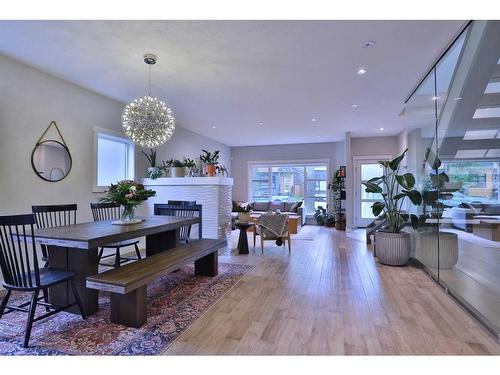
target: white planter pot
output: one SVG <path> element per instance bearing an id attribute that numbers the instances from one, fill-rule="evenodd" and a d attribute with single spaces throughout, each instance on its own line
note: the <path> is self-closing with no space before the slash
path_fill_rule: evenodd
<path id="1" fill-rule="evenodd" d="M 376 256 L 382 264 L 396 266 L 402 266 L 407 264 L 410 258 L 410 234 L 404 232 L 398 233 L 394 233 L 377 231 L 375 235 L 375 244 Z"/>
<path id="2" fill-rule="evenodd" d="M 438 248 L 438 231 L 427 231 L 419 233 L 416 248 L 415 258 L 422 262 L 426 267 L 436 268 L 445 269 L 451 269 L 458 261 L 458 237 L 456 233 L 443 232 L 439 232 L 439 251 Z M 439 255 L 439 264 L 438 261 L 438 253 Z"/>
<path id="3" fill-rule="evenodd" d="M 238 215 L 238 221 L 242 223 L 248 223 L 250 219 L 250 214 L 248 213 L 239 212 Z"/>
<path id="4" fill-rule="evenodd" d="M 171 170 L 171 177 L 184 177 L 185 175 L 185 168 L 183 167 L 172 167 Z"/>

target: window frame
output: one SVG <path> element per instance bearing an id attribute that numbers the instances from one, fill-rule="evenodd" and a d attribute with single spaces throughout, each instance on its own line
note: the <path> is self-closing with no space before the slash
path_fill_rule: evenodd
<path id="1" fill-rule="evenodd" d="M 127 164 L 126 169 L 127 179 L 135 179 L 136 149 L 134 143 L 123 133 L 100 127 L 94 127 L 93 132 L 94 153 L 93 154 L 94 158 L 93 167 L 93 187 L 92 191 L 95 193 L 100 193 L 105 192 L 108 186 L 104 186 L 98 185 L 98 140 L 101 138 L 123 142 L 127 146 L 126 159 Z"/>
<path id="2" fill-rule="evenodd" d="M 304 202 L 303 207 L 306 209 L 308 199 L 317 197 L 310 195 L 307 189 L 307 181 L 324 181 L 317 179 L 309 179 L 307 176 L 307 167 L 316 166 L 322 166 L 326 167 L 326 171 L 327 173 L 325 182 L 326 182 L 328 188 L 328 183 L 330 180 L 330 159 L 309 159 L 305 160 L 284 160 L 262 161 L 247 161 L 247 199 L 250 203 L 254 201 L 253 180 L 253 168 L 268 168 L 268 184 L 269 200 L 272 196 L 272 168 L 287 167 L 287 166 L 296 167 L 303 167 L 304 171 L 304 181 L 303 185 L 304 197 Z M 326 194 L 325 203 L 330 202 L 330 192 L 327 187 Z M 306 212 L 306 216 L 311 216 L 314 214 Z M 264 180 L 255 180 L 259 182 Z"/>

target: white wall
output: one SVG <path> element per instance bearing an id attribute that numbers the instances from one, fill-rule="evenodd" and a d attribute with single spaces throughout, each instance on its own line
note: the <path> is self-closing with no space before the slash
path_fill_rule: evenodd
<path id="1" fill-rule="evenodd" d="M 161 165 L 162 160 L 177 159 L 181 160 L 185 157 L 195 159 L 199 158 L 202 149 L 212 152 L 216 150 L 220 150 L 220 155 L 219 162 L 227 167 L 230 172 L 231 163 L 230 158 L 230 147 L 224 144 L 198 134 L 181 127 L 177 126 L 172 138 L 164 144 L 157 148 L 157 164 Z M 145 173 L 148 163 L 144 155 L 140 154 L 138 162 L 139 164 L 137 174 L 141 177 L 146 177 Z M 144 149 L 147 153 L 150 150 Z"/>
<path id="2" fill-rule="evenodd" d="M 0 174 L 0 214 L 29 213 L 33 204 L 54 204 L 77 203 L 79 207 L 79 220 L 90 220 L 89 202 L 97 200 L 98 195 L 92 193 L 93 180 L 93 126 L 108 128 L 117 131 L 121 130 L 120 119 L 123 105 L 117 101 L 99 95 L 6 57 L 0 55 Z M 61 182 L 47 182 L 39 178 L 32 169 L 30 159 L 32 150 L 39 137 L 52 120 L 56 121 L 73 157 L 73 165 L 70 174 Z M 48 136 L 51 138 L 56 136 L 52 129 Z"/>
<path id="3" fill-rule="evenodd" d="M 352 156 L 366 156 L 389 155 L 396 155 L 398 152 L 398 136 L 384 136 L 382 137 L 371 137 L 367 138 L 363 137 L 351 139 L 351 146 Z"/>
<path id="4" fill-rule="evenodd" d="M 328 159 L 330 164 L 330 176 L 341 165 L 345 165 L 345 159 L 344 142 L 329 142 L 325 143 L 280 145 L 264 146 L 231 147 L 231 169 L 234 180 L 233 193 L 233 200 L 248 200 L 248 161 L 286 161 L 299 160 Z"/>
<path id="5" fill-rule="evenodd" d="M 31 212 L 31 204 L 54 204 L 77 203 L 79 208 L 78 221 L 91 221 L 89 203 L 97 200 L 101 194 L 92 193 L 94 178 L 94 158 L 93 127 L 96 126 L 122 132 L 121 123 L 121 114 L 124 104 L 65 81 L 1 55 L 0 57 L 0 215 Z M 72 154 L 73 164 L 70 174 L 60 182 L 47 182 L 39 178 L 32 169 L 30 159 L 32 150 L 39 137 L 52 120 L 56 121 Z M 230 166 L 229 147 L 178 126 L 171 140 L 158 149 L 158 159 L 179 158 L 185 156 L 193 158 L 199 155 L 202 147 L 210 150 L 221 149 L 221 162 Z M 146 164 L 139 147 L 136 147 L 136 177 L 143 177 Z M 52 130 L 47 137 L 56 137 Z"/>

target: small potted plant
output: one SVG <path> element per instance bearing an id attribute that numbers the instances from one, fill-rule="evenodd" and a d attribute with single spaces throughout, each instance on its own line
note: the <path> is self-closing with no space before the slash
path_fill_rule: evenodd
<path id="1" fill-rule="evenodd" d="M 250 204 L 241 204 L 243 205 L 239 205 L 236 210 L 238 213 L 238 221 L 242 223 L 248 223 L 250 219 L 250 212 L 252 211 L 251 208 Z"/>
<path id="2" fill-rule="evenodd" d="M 217 174 L 223 177 L 226 176 L 228 177 L 229 175 L 228 171 L 226 167 L 220 164 L 216 166 L 216 168 Z"/>
<path id="3" fill-rule="evenodd" d="M 383 175 L 371 179 L 363 183 L 366 193 L 380 194 L 383 200 L 376 202 L 371 206 L 373 214 L 377 218 L 383 211 L 388 222 L 388 226 L 382 230 L 377 231 L 375 235 L 376 255 L 380 262 L 384 264 L 399 266 L 406 265 L 410 257 L 410 233 L 402 232 L 403 227 L 409 222 L 415 230 L 421 221 L 417 215 L 405 213 L 402 209 L 406 197 L 415 205 L 420 205 L 422 202 L 422 197 L 419 191 L 413 189 L 415 182 L 415 178 L 412 173 L 399 174 L 400 164 L 407 152 L 407 148 L 402 154 L 390 161 L 378 161 L 383 167 L 384 171 Z"/>
<path id="4" fill-rule="evenodd" d="M 185 175 L 185 163 L 179 160 L 175 159 L 171 161 L 171 177 L 184 177 Z"/>
<path id="5" fill-rule="evenodd" d="M 162 168 L 157 166 L 156 163 L 156 149 L 152 148 L 147 154 L 144 150 L 141 150 L 142 154 L 144 154 L 147 159 L 149 163 L 149 166 L 147 170 L 147 177 L 152 178 L 150 179 L 155 179 L 159 177 L 163 174 L 163 172 Z"/>
<path id="6" fill-rule="evenodd" d="M 100 203 L 112 203 L 121 205 L 123 209 L 121 221 L 114 223 L 117 224 L 132 224 L 142 222 L 140 219 L 135 219 L 135 211 L 136 207 L 149 198 L 156 195 L 155 191 L 145 189 L 144 185 L 131 180 L 118 181 L 116 184 L 111 184 L 106 193 L 105 197 L 100 199 Z"/>
<path id="7" fill-rule="evenodd" d="M 194 160 L 189 158 L 184 158 L 183 161 L 184 167 L 189 169 L 189 176 L 193 176 L 196 168 L 196 164 Z"/>
<path id="8" fill-rule="evenodd" d="M 216 167 L 218 164 L 219 155 L 220 151 L 218 150 L 217 150 L 212 153 L 205 150 L 201 150 L 204 154 L 200 156 L 201 161 L 207 165 L 207 172 L 209 176 L 214 176 L 216 172 Z"/>

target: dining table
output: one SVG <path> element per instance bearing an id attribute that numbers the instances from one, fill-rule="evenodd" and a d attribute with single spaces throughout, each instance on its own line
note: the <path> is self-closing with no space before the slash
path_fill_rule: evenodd
<path id="1" fill-rule="evenodd" d="M 98 291 L 86 288 L 86 277 L 98 274 L 98 248 L 108 244 L 136 238 L 145 237 L 146 251 L 146 257 L 174 248 L 178 246 L 179 231 L 181 227 L 200 223 L 199 217 L 153 216 L 144 216 L 142 222 L 136 224 L 122 225 L 116 225 L 109 221 L 88 222 L 71 225 L 40 229 L 34 229 L 34 238 L 36 243 L 46 245 L 48 252 L 48 263 L 50 267 L 73 271 L 76 275 L 75 281 L 86 315 L 89 316 L 98 311 Z M 74 302 L 70 287 L 66 282 L 49 288 L 49 299 L 50 303 L 61 306 Z M 74 313 L 79 313 L 76 306 L 67 311 Z"/>

